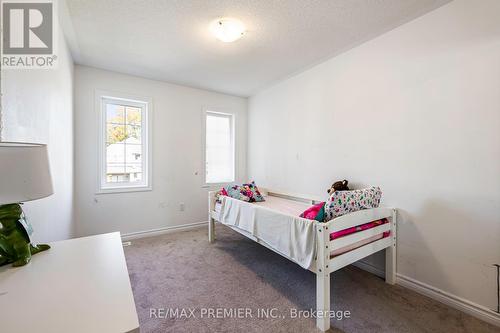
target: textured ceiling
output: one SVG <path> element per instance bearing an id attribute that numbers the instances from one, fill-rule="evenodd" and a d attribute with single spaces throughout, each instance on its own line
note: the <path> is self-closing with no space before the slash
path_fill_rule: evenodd
<path id="1" fill-rule="evenodd" d="M 242 96 L 248 96 L 273 83 L 383 33 L 442 5 L 451 0 L 217 0 L 66 0 L 73 25 L 76 42 L 70 43 L 76 62 L 85 65 Z M 209 32 L 208 26 L 211 21 L 222 16 L 236 17 L 246 24 L 248 32 L 242 39 L 228 44 L 217 41 Z"/>

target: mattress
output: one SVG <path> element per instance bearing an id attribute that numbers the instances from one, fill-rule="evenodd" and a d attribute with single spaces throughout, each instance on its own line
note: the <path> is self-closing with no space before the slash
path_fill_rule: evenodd
<path id="1" fill-rule="evenodd" d="M 251 205 L 262 207 L 276 211 L 284 214 L 293 216 L 297 217 L 308 208 L 309 208 L 310 204 L 294 200 L 287 199 L 279 197 L 271 196 L 266 196 L 265 201 L 261 202 L 255 202 Z M 215 208 L 215 212 L 220 213 L 222 204 L 221 202 L 216 202 Z"/>

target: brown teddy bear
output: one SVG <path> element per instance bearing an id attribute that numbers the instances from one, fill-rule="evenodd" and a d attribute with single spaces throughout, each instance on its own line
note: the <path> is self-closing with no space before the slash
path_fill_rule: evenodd
<path id="1" fill-rule="evenodd" d="M 327 193 L 331 195 L 333 192 L 338 191 L 348 191 L 349 189 L 347 180 L 342 180 L 344 181 L 338 181 L 334 183 L 333 184 L 330 189 L 327 190 Z"/>

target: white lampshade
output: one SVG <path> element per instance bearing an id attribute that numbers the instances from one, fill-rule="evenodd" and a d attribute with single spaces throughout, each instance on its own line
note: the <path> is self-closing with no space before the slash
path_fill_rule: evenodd
<path id="1" fill-rule="evenodd" d="M 42 144 L 22 143 L 0 142 L 0 205 L 14 203 L 19 203 L 42 198 L 49 196 L 53 193 L 47 150 L 47 146 Z"/>

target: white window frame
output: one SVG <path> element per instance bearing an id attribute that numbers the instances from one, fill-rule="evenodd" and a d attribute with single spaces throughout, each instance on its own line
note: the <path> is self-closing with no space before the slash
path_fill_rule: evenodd
<path id="1" fill-rule="evenodd" d="M 98 165 L 97 194 L 149 191 L 152 191 L 152 118 L 153 106 L 152 99 L 148 97 L 141 97 L 130 94 L 107 91 L 96 90 L 95 97 L 95 101 L 98 118 L 99 139 L 98 146 Z M 134 182 L 110 183 L 106 181 L 106 147 L 105 149 L 107 135 L 105 103 L 110 101 L 141 108 L 141 137 L 143 158 L 142 159 L 142 167 L 143 176 L 141 182 Z"/>
<path id="2" fill-rule="evenodd" d="M 238 162 L 237 155 L 236 122 L 236 114 L 227 110 L 223 108 L 211 107 L 204 107 L 202 113 L 202 143 L 203 159 L 202 163 L 203 181 L 202 187 L 206 188 L 223 186 L 229 184 L 235 183 L 238 178 Z M 207 136 L 206 127 L 206 120 L 208 114 L 215 115 L 219 115 L 222 117 L 228 117 L 232 120 L 230 121 L 231 129 L 231 139 L 232 149 L 233 159 L 232 157 L 233 165 L 233 180 L 227 182 L 207 183 L 206 174 L 206 134 Z"/>

